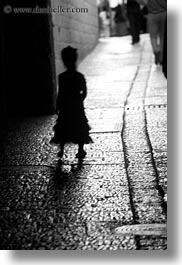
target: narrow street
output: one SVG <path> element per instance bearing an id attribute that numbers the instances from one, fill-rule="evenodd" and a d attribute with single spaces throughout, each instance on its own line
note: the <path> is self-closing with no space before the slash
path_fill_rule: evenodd
<path id="1" fill-rule="evenodd" d="M 34 118 L 24 118 L 10 119 L 1 124 L 1 136 L 2 154 L 0 158 L 0 249 L 94 250 L 163 250 L 167 248 L 167 105 L 167 81 L 163 75 L 161 67 L 154 64 L 150 42 L 148 34 L 143 34 L 141 38 L 141 44 L 130 46 L 130 36 L 101 39 L 95 50 L 86 57 L 79 66 L 79 71 L 85 75 L 87 81 L 88 93 L 85 103 L 85 109 L 91 128 L 91 136 L 94 143 L 85 146 L 87 155 L 81 164 L 75 157 L 78 146 L 67 144 L 62 162 L 57 156 L 58 148 L 49 143 L 53 133 L 52 128 L 56 119 L 57 115 Z"/>

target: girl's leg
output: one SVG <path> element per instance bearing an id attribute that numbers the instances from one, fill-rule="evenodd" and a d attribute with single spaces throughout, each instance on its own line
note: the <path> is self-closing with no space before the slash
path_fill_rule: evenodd
<path id="1" fill-rule="evenodd" d="M 80 142 L 82 143 L 79 143 L 78 148 L 78 152 L 76 156 L 78 158 L 84 158 L 86 156 L 86 152 L 84 150 L 84 143 Z"/>
<path id="2" fill-rule="evenodd" d="M 84 151 L 84 144 L 83 143 L 79 143 L 79 147 L 78 152 L 81 153 Z"/>
<path id="3" fill-rule="evenodd" d="M 58 154 L 58 155 L 61 159 L 63 156 L 64 151 L 64 147 L 65 143 L 63 141 L 60 145 L 60 149 L 61 149 Z"/>

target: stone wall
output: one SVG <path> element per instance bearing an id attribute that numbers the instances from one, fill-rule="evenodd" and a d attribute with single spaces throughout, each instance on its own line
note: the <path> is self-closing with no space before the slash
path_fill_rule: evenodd
<path id="1" fill-rule="evenodd" d="M 56 74 L 58 74 L 64 70 L 64 67 L 60 58 L 60 51 L 68 45 L 72 45 L 74 47 L 78 49 L 79 56 L 79 60 L 81 60 L 94 48 L 97 43 L 98 37 L 98 12 L 96 0 L 51 0 L 51 7 L 57 9 L 59 6 L 59 10 L 62 8 L 70 8 L 70 11 L 73 7 L 73 12 L 53 12 L 52 15 L 53 24 L 54 44 L 55 50 L 56 70 Z M 80 13 L 79 9 L 83 8 L 87 10 Z M 77 11 L 75 8 L 79 8 L 77 9 L 78 13 L 72 13 Z"/>

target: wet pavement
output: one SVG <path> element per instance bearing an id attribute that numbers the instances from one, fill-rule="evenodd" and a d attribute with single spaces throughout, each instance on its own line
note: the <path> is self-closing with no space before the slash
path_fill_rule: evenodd
<path id="1" fill-rule="evenodd" d="M 94 143 L 85 146 L 87 155 L 83 161 L 79 161 L 75 157 L 77 146 L 69 144 L 65 146 L 65 151 L 62 162 L 57 156 L 58 146 L 51 146 L 49 142 L 53 134 L 52 128 L 57 115 L 34 118 L 8 119 L 1 124 L 0 188 L 1 199 L 0 204 L 0 249 L 11 249 L 90 250 L 167 250 L 167 123 L 167 83 L 162 73 L 161 67 L 154 64 L 148 35 L 143 35 L 140 45 L 130 46 L 130 37 L 101 39 L 95 50 L 80 63 L 79 70 L 86 76 L 88 88 L 88 95 L 85 104 L 86 113 L 92 128 L 91 135 Z"/>

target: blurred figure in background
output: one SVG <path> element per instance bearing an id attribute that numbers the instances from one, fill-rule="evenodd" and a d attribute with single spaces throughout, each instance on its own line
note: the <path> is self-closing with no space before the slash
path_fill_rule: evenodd
<path id="1" fill-rule="evenodd" d="M 148 31 L 147 23 L 148 9 L 147 5 L 142 5 L 144 4 L 140 5 L 141 9 L 141 29 L 142 33 L 147 33 Z"/>
<path id="2" fill-rule="evenodd" d="M 110 23 L 107 7 L 105 6 L 103 6 L 101 12 L 99 13 L 99 17 L 101 24 L 101 37 L 109 37 L 110 35 Z"/>
<path id="3" fill-rule="evenodd" d="M 126 23 L 127 17 L 126 19 L 125 11 L 123 5 L 119 4 L 115 7 L 115 14 L 114 18 L 115 26 L 115 35 L 118 36 L 123 36 L 128 34 L 128 32 Z"/>
<path id="4" fill-rule="evenodd" d="M 153 51 L 155 58 L 155 64 L 162 64 L 163 62 L 163 52 L 164 40 L 165 26 L 167 15 L 167 0 L 142 0 L 147 4 L 148 10 L 148 27 L 150 35 L 151 43 Z"/>
<path id="5" fill-rule="evenodd" d="M 167 78 L 167 20 L 166 18 L 165 29 L 164 40 L 163 53 L 163 57 L 162 66 L 163 72 L 166 78 Z"/>
<path id="6" fill-rule="evenodd" d="M 141 19 L 140 6 L 137 1 L 133 0 L 127 0 L 126 8 L 127 10 L 127 15 L 130 25 L 130 31 L 132 38 L 132 42 L 131 44 L 133 45 L 139 42 L 140 40 L 140 31 L 141 27 L 140 23 Z"/>

